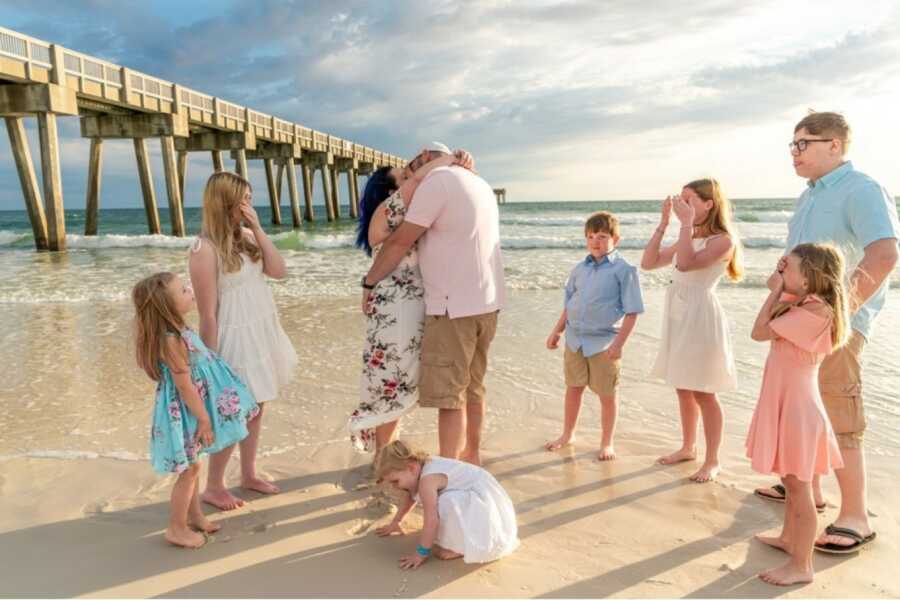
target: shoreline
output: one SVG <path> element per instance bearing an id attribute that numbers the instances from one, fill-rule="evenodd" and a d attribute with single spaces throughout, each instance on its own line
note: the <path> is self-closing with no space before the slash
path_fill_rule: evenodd
<path id="1" fill-rule="evenodd" d="M 300 368 L 286 395 L 272 403 L 264 423 L 260 468 L 286 491 L 271 498 L 248 492 L 245 507 L 227 514 L 204 508 L 223 528 L 203 550 L 185 551 L 169 547 L 162 539 L 172 478 L 158 478 L 140 457 L 146 444 L 151 386 L 124 361 L 127 303 L 113 302 L 75 321 L 96 323 L 93 330 L 70 324 L 56 350 L 66 361 L 54 363 L 63 380 L 51 375 L 28 384 L 58 397 L 42 406 L 6 405 L 35 415 L 0 452 L 0 542 L 0 596 L 240 596 L 467 597 L 700 596 L 897 597 L 900 587 L 891 575 L 900 527 L 895 501 L 900 489 L 896 452 L 885 423 L 874 423 L 869 463 L 871 504 L 878 540 L 859 557 L 815 556 L 818 573 L 812 585 L 776 589 L 755 579 L 756 572 L 783 562 L 783 554 L 754 542 L 751 535 L 779 526 L 783 506 L 752 497 L 752 488 L 774 481 L 751 471 L 742 446 L 758 386 L 765 346 L 746 343 L 746 325 L 738 323 L 731 336 L 739 346 L 740 393 L 723 395 L 727 429 L 722 448 L 723 473 L 715 483 L 697 484 L 685 480 L 697 465 L 656 466 L 654 458 L 675 448 L 681 438 L 673 390 L 645 378 L 646 364 L 654 355 L 662 290 L 645 295 L 648 311 L 626 347 L 616 443 L 619 459 L 604 464 L 593 459 L 599 444 L 599 401 L 587 395 L 575 445 L 550 454 L 540 446 L 560 433 L 563 404 L 562 353 L 544 350 L 543 342 L 559 303 L 558 292 L 512 291 L 491 352 L 483 459 L 516 503 L 522 546 L 504 560 L 482 566 L 433 560 L 412 573 L 399 570 L 395 561 L 415 546 L 416 534 L 387 540 L 375 537 L 372 530 L 388 519 L 390 508 L 367 488 L 367 456 L 352 452 L 344 428 L 356 394 L 357 354 L 363 328 L 355 297 L 304 299 L 280 306 L 282 320 L 300 355 Z M 113 458 L 67 459 L 8 456 L 56 440 L 86 452 L 131 452 Z M 401 425 L 401 436 L 435 451 L 435 411 L 420 408 Z M 837 489 L 832 476 L 824 485 L 830 506 L 819 522 L 820 530 L 836 516 Z M 119 365 L 117 373 L 76 374 L 92 364 Z M 65 415 L 65 430 L 42 429 L 51 415 Z M 31 335 L 52 331 L 42 320 L 29 329 Z M 237 481 L 238 461 L 231 460 L 228 483 Z M 407 522 L 409 532 L 422 518 L 415 513 Z"/>

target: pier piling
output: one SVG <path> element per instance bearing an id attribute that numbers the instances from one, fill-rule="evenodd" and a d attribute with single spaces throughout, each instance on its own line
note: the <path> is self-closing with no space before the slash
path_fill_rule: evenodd
<path id="1" fill-rule="evenodd" d="M 179 237 L 184 237 L 185 233 L 181 190 L 182 186 L 180 179 L 176 162 L 176 153 L 172 136 L 164 136 L 160 138 L 165 179 L 168 198 L 168 204 L 171 221 L 172 235 Z"/>
<path id="2" fill-rule="evenodd" d="M 300 164 L 304 196 L 304 219 L 309 222 L 314 221 L 314 212 L 312 200 L 313 173 L 308 162 L 304 160 Z"/>
<path id="3" fill-rule="evenodd" d="M 152 234 L 161 234 L 160 220 L 153 183 L 151 170 L 144 138 L 133 138 L 133 142 L 146 215 L 149 233 Z"/>
<path id="4" fill-rule="evenodd" d="M 85 234 L 97 234 L 104 139 L 132 139 L 149 232 L 162 233 L 145 139 L 160 138 L 173 235 L 185 235 L 183 210 L 188 152 L 210 152 L 214 171 L 224 171 L 222 151 L 231 151 L 237 173 L 248 176 L 248 159 L 263 159 L 274 224 L 281 222 L 280 201 L 285 169 L 288 179 L 294 228 L 315 218 L 312 201 L 315 170 L 320 170 L 327 218 L 331 221 L 341 217 L 339 175 L 346 173 L 350 216 L 358 216 L 359 177 L 382 165 L 403 165 L 401 158 L 290 122 L 116 64 L 0 27 L 0 115 L 5 119 L 25 204 L 34 234 L 35 246 L 40 250 L 65 250 L 66 239 L 57 116 L 80 116 L 81 136 L 91 140 L 85 201 L 86 213 Z M 25 134 L 24 117 L 37 116 L 43 190 L 38 187 L 34 163 Z M 296 171 L 299 165 L 303 179 L 304 209 L 301 217 Z M 272 177 L 277 164 L 278 176 Z"/>
<path id="5" fill-rule="evenodd" d="M 264 164 L 266 179 L 270 202 L 270 206 L 272 215 L 271 219 L 273 224 L 277 225 L 281 225 L 280 198 L 280 189 L 276 186 L 275 181 L 273 165 L 273 159 L 269 158 L 264 158 Z M 295 223 L 295 227 L 298 225 Z"/>
<path id="6" fill-rule="evenodd" d="M 26 207 L 33 232 L 36 248 L 40 250 L 49 250 L 46 218 L 39 188 L 22 117 L 6 117 L 5 121 Z"/>
<path id="7" fill-rule="evenodd" d="M 184 193 L 184 189 L 188 152 L 180 150 L 177 153 L 178 181 L 181 198 L 183 203 L 185 198 Z"/>
<path id="8" fill-rule="evenodd" d="M 277 167 L 277 173 L 275 179 L 275 186 L 276 196 L 279 200 L 279 203 L 282 195 L 282 186 L 284 177 L 285 163 L 286 162 L 282 159 L 276 161 Z"/>
<path id="9" fill-rule="evenodd" d="M 55 113 L 45 112 L 37 114 L 41 152 L 41 160 L 47 223 L 48 243 L 50 250 L 55 251 L 65 250 L 66 234 L 64 212 L 57 122 Z"/>
<path id="10" fill-rule="evenodd" d="M 324 167 L 328 172 L 328 177 L 331 190 L 331 197 L 335 219 L 339 219 L 341 216 L 339 180 L 338 171 L 336 165 L 328 165 Z"/>
<path id="11" fill-rule="evenodd" d="M 287 157 L 285 162 L 292 215 L 292 223 L 294 228 L 299 228 L 301 225 L 301 219 L 299 205 L 299 195 L 297 185 L 295 162 L 293 157 Z"/>
<path id="12" fill-rule="evenodd" d="M 101 187 L 102 159 L 103 142 L 102 138 L 91 138 L 91 143 L 88 174 L 86 190 L 86 213 L 85 228 L 84 232 L 86 236 L 95 236 L 98 232 L 98 217 Z"/>
<path id="13" fill-rule="evenodd" d="M 248 168 L 245 150 L 239 149 L 234 151 L 235 155 L 235 172 L 245 178 L 248 178 Z"/>

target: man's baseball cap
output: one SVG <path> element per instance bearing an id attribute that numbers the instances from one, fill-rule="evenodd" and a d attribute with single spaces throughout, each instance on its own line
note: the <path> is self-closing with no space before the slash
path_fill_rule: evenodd
<path id="1" fill-rule="evenodd" d="M 434 141 L 424 146 L 424 150 L 425 150 L 447 154 L 452 154 L 452 151 L 444 143 Z"/>

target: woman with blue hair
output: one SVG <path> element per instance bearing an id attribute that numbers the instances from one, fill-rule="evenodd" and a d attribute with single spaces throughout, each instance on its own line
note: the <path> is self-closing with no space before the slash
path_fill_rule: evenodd
<path id="1" fill-rule="evenodd" d="M 425 319 L 424 288 L 418 264 L 417 250 L 414 246 L 390 275 L 378 283 L 372 291 L 370 303 L 366 308 L 367 320 L 366 339 L 363 355 L 363 369 L 360 381 L 360 403 L 349 419 L 351 442 L 360 452 L 378 451 L 392 440 L 400 417 L 416 407 L 420 354 Z M 404 169 L 383 167 L 375 171 L 368 180 L 360 204 L 360 213 L 356 245 L 370 256 L 376 256 L 382 244 L 403 221 L 416 189 L 425 176 L 436 168 L 457 165 L 472 169 L 474 162 L 469 154 L 459 150 L 451 154 L 429 150 L 422 153 Z"/>

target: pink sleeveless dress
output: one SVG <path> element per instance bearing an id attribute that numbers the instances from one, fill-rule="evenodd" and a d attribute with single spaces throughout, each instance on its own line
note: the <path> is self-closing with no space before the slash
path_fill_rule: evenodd
<path id="1" fill-rule="evenodd" d="M 832 318 L 818 315 L 800 306 L 796 306 L 770 322 L 770 327 L 778 337 L 772 341 L 764 372 L 759 399 L 751 423 L 746 443 L 747 454 L 755 471 L 766 474 L 793 475 L 802 481 L 811 481 L 814 475 L 826 475 L 831 469 L 842 468 L 843 463 L 837 441 L 823 406 L 818 386 L 818 372 L 820 363 L 832 350 L 831 334 Z M 815 296 L 808 296 L 803 303 L 823 302 Z"/>

